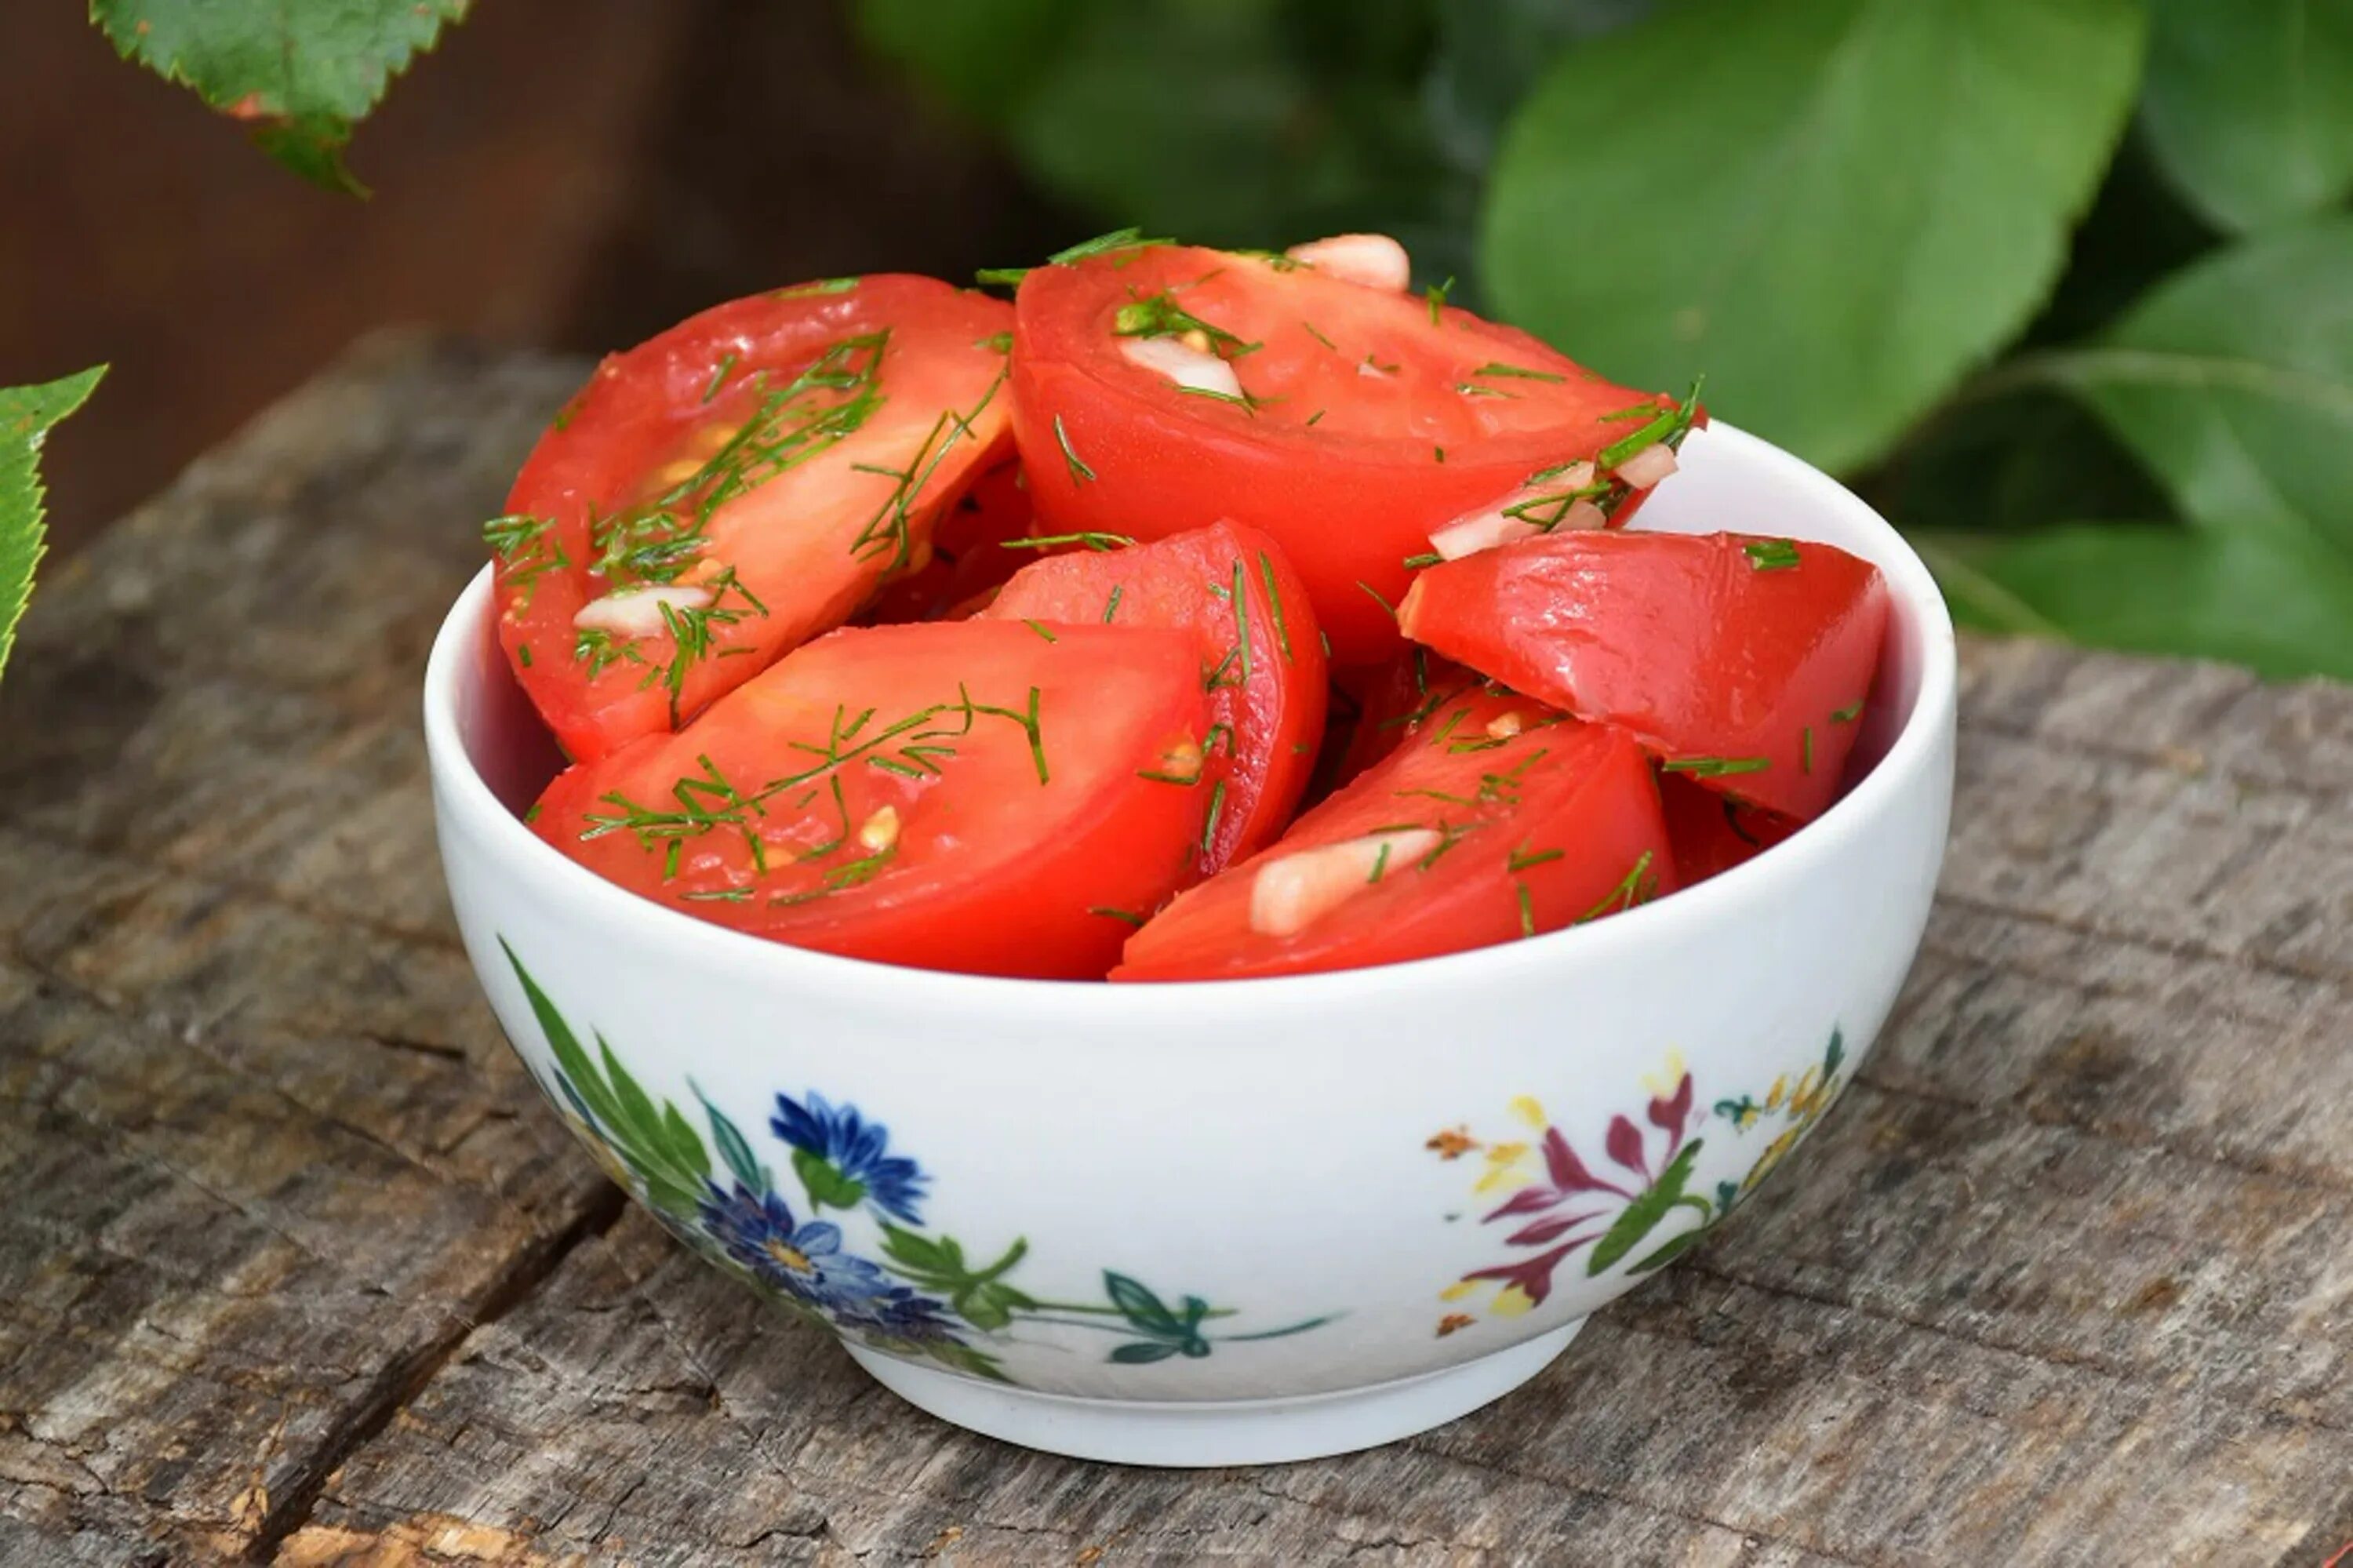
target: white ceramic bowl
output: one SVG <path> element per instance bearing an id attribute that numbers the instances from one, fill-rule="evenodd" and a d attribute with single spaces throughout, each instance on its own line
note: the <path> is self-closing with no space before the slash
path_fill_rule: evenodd
<path id="1" fill-rule="evenodd" d="M 1946 839 L 1956 717 L 1951 623 L 1928 572 L 1884 521 L 1830 478 L 1763 441 L 1720 425 L 1688 440 L 1682 470 L 1642 513 L 1646 528 L 1782 535 L 1834 544 L 1875 561 L 1894 588 L 1888 649 L 1855 751 L 1859 783 L 1816 823 L 1752 863 L 1674 896 L 1586 927 L 1426 961 L 1345 973 L 1197 984 L 1107 987 L 913 971 L 765 943 L 656 906 L 592 875 L 536 840 L 516 818 L 554 768 L 553 754 L 493 644 L 488 572 L 459 599 L 432 652 L 425 715 L 443 857 L 463 937 L 497 1016 L 552 1102 L 606 1168 L 688 1244 L 797 1313 L 839 1330 L 850 1354 L 892 1391 L 949 1421 L 1048 1451 L 1124 1461 L 1196 1466 L 1293 1459 L 1366 1446 L 1426 1429 L 1486 1404 L 1540 1371 L 1591 1314 L 1725 1217 L 1824 1113 L 1883 1025 L 1919 942 Z"/>

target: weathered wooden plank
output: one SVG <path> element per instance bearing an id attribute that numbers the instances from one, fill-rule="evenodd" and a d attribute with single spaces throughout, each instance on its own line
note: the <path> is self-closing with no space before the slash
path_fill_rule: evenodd
<path id="1" fill-rule="evenodd" d="M 825 1337 L 784 1319 L 683 1254 L 637 1213 L 577 1252 L 529 1305 L 476 1337 L 385 1435 L 349 1461 L 322 1500 L 313 1526 L 328 1539 L 366 1538 L 443 1506 L 505 1530 L 528 1520 L 540 1550 L 633 1563 L 912 1561 L 927 1553 L 965 1563 L 1092 1562 L 1171 1564 L 1202 1561 L 1430 1563 L 1482 1560 L 1813 1563 L 1826 1559 L 1788 1546 L 1746 1547 L 1741 1530 L 1610 1487 L 1516 1472 L 1532 1452 L 1496 1464 L 1423 1442 L 1320 1466 L 1199 1473 L 1150 1472 L 1050 1459 L 970 1436 L 915 1415 L 871 1385 Z M 1500 1430 L 1541 1443 L 1507 1404 L 1493 1417 Z"/>
<path id="2" fill-rule="evenodd" d="M 570 371 L 409 344 L 342 368 L 111 536 L 45 597 L 0 706 L 0 1170 L 17 1200 L 0 1219 L 0 1561 L 138 1563 L 258 1546 L 286 1562 L 1503 1563 L 1735 1564 L 2318 1563 L 2353 1535 L 2353 1156 L 2338 1130 L 2353 1063 L 2353 691 L 2263 687 L 2239 673 L 2001 643 L 1969 648 L 1955 846 L 1922 962 L 1862 1081 L 1803 1160 L 1724 1234 L 1594 1323 L 1565 1362 L 1497 1407 L 1411 1443 L 1321 1465 L 1187 1475 L 1123 1470 L 1029 1455 L 954 1432 L 895 1404 L 823 1338 L 770 1314 L 612 1201 L 531 1099 L 473 994 L 436 887 L 411 694 L 431 622 L 478 554 L 470 529 Z"/>
<path id="3" fill-rule="evenodd" d="M 528 1519 L 543 1549 L 615 1560 L 681 1563 L 720 1547 L 776 1561 L 1039 1561 L 1100 1550 L 1103 1561 L 2062 1563 L 2315 1562 L 2347 1534 L 2345 1477 L 2353 1474 L 2353 1160 L 2335 1126 L 2353 1090 L 2353 692 L 2263 688 L 2233 672 L 2118 660 L 2021 644 L 1973 646 L 1953 863 L 1922 963 L 1863 1081 L 1797 1172 L 1715 1242 L 1592 1326 L 1564 1364 L 1494 1409 L 1406 1446 L 1319 1465 L 1199 1477 L 1149 1476 L 1009 1453 L 881 1404 L 821 1340 L 761 1316 L 635 1220 L 573 1255 L 536 1298 L 488 1331 L 322 1497 L 318 1526 L 363 1537 L 445 1512 L 509 1529 Z"/>
<path id="4" fill-rule="evenodd" d="M 46 585 L 0 698 L 0 1559 L 111 1561 L 240 1552 L 292 1526 L 341 1450 L 380 1422 L 449 1348 L 612 1212 L 610 1193 L 530 1108 L 531 1091 L 481 1013 L 437 887 L 412 694 L 436 609 L 471 566 L 470 532 L 569 376 L 544 364 L 501 367 L 417 345 L 381 345 L 306 391 Z"/>

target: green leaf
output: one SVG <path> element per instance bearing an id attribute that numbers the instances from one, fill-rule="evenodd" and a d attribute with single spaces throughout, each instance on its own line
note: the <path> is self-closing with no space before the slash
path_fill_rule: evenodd
<path id="1" fill-rule="evenodd" d="M 865 1197 L 867 1190 L 864 1184 L 849 1177 L 821 1157 L 807 1150 L 796 1150 L 792 1155 L 791 1165 L 813 1204 L 842 1210 L 852 1209 Z"/>
<path id="2" fill-rule="evenodd" d="M 853 13 L 864 43 L 871 48 L 906 66 L 927 85 L 965 112 L 985 120 L 999 119 L 1018 102 L 1041 73 L 1052 68 L 1058 45 L 1078 15 L 1084 0 L 860 0 Z"/>
<path id="3" fill-rule="evenodd" d="M 1694 1163 L 1704 1140 L 1695 1139 L 1686 1144 L 1653 1184 L 1630 1203 L 1595 1246 L 1588 1260 L 1588 1277 L 1598 1277 L 1629 1253 L 1659 1224 L 1683 1198 Z"/>
<path id="4" fill-rule="evenodd" d="M 1219 1337 L 1224 1342 L 1245 1342 L 1287 1337 L 1320 1327 L 1335 1320 L 1345 1314 L 1334 1313 L 1312 1318 L 1274 1329 L 1248 1333 L 1224 1335 Z"/>
<path id="5" fill-rule="evenodd" d="M 949 1252 L 944 1245 L 910 1230 L 886 1224 L 883 1227 L 883 1253 L 898 1266 L 897 1271 L 927 1284 L 956 1278 L 960 1274 L 960 1256 Z"/>
<path id="6" fill-rule="evenodd" d="M 1647 1256 L 1632 1265 L 1628 1269 L 1629 1275 L 1640 1275 L 1654 1271 L 1669 1263 L 1700 1241 L 1706 1234 L 1711 1225 L 1704 1225 L 1697 1229 L 1677 1234 Z"/>
<path id="7" fill-rule="evenodd" d="M 527 1000 L 566 1081 L 593 1114 L 593 1119 L 607 1136 L 617 1136 L 624 1127 L 621 1112 L 564 1018 L 502 937 L 500 944 L 526 994 Z"/>
<path id="8" fill-rule="evenodd" d="M 714 1106 L 704 1100 L 704 1109 L 723 1161 L 737 1181 L 750 1192 L 765 1192 L 770 1183 L 767 1174 L 758 1164 L 747 1141 L 736 1125 Z"/>
<path id="9" fill-rule="evenodd" d="M 1133 0 L 1083 6 L 1064 27 L 1052 62 L 1009 103 L 1003 125 L 1016 153 L 1039 183 L 1108 220 L 1202 242 L 1268 246 L 1347 228 L 1386 226 L 1432 206 L 1437 163 L 1417 107 L 1427 32 L 1419 0 L 1366 0 L 1338 16 L 1323 7 L 1265 0 Z M 985 9 L 1000 12 L 1009 0 L 985 0 Z"/>
<path id="10" fill-rule="evenodd" d="M 628 1151 L 648 1166 L 664 1167 L 670 1174 L 687 1174 L 680 1170 L 673 1157 L 659 1111 L 600 1035 L 597 1040 L 607 1083 L 623 1122 L 615 1134 L 630 1147 Z"/>
<path id="11" fill-rule="evenodd" d="M 2150 146 L 2182 195 L 2220 228 L 2243 232 L 2308 215 L 2338 203 L 2353 186 L 2353 6 L 2343 0 L 2150 0 L 2152 26 L 2143 122 Z"/>
<path id="12" fill-rule="evenodd" d="M 2353 681 L 2353 560 L 2320 544 L 2252 530 L 2213 531 L 2172 524 L 2073 524 L 1985 551 L 1971 561 L 1976 573 L 2050 625 L 2082 641 L 2141 652 L 2213 658 L 2242 663 L 2275 679 L 2318 673 Z M 2022 629 L 1971 592 L 1948 593 L 1963 620 L 1999 630 Z"/>
<path id="13" fill-rule="evenodd" d="M 46 549 L 43 490 L 37 460 L 47 431 L 86 402 L 109 367 L 100 366 L 55 382 L 0 389 L 0 674 L 4 674 L 16 626 L 28 600 L 36 568 Z"/>
<path id="14" fill-rule="evenodd" d="M 1716 410 L 1828 466 L 1852 469 L 1881 452 L 1978 360 L 2023 325 L 2064 265 L 2070 225 L 2089 201 L 2131 106 L 2145 25 L 2134 0 L 1819 0 L 1804 5 L 1700 0 L 1563 53 L 1511 127 L 1494 172 L 1482 228 L 1488 291 L 1505 314 L 1611 376 L 1646 387 L 1682 386 L 1704 370 Z"/>
<path id="15" fill-rule="evenodd" d="M 1999 627 L 2060 630 L 2079 639 L 2141 651 L 2236 660 L 2273 677 L 2353 671 L 2353 217 L 2334 215 L 2297 227 L 2270 231 L 2211 255 L 2159 284 L 2091 346 L 2029 356 L 2002 374 L 2014 382 L 2062 387 L 2082 400 L 2147 468 L 2189 527 L 2069 524 L 1997 548 L 1945 538 L 1925 541 L 1963 617 Z"/>
<path id="16" fill-rule="evenodd" d="M 1154 1292 L 1130 1277 L 1106 1270 L 1104 1274 L 1105 1292 L 1113 1304 L 1136 1329 L 1154 1335 L 1181 1339 L 1188 1335 L 1190 1329 L 1177 1319 Z"/>
<path id="17" fill-rule="evenodd" d="M 470 0 L 92 0 L 90 16 L 121 54 L 195 91 L 207 105 L 248 124 L 257 143 L 296 173 L 327 188 L 365 194 L 341 160 L 353 126 L 377 104 L 392 77 L 436 44 L 445 24 L 464 18 Z"/>
<path id="18" fill-rule="evenodd" d="M 1007 1327 L 1016 1312 L 1035 1309 L 1036 1300 L 1016 1287 L 996 1281 L 986 1281 L 952 1293 L 951 1306 L 977 1330 L 991 1330 Z"/>
<path id="19" fill-rule="evenodd" d="M 709 1164 L 699 1139 L 687 1128 L 694 1157 L 688 1161 L 685 1146 L 676 1144 L 665 1120 L 600 1037 L 598 1043 L 610 1082 L 600 1074 L 557 1009 L 501 937 L 501 944 L 555 1057 L 566 1096 L 589 1127 L 640 1181 L 656 1207 L 691 1216 L 701 1201 Z"/>
<path id="20" fill-rule="evenodd" d="M 1469 174 L 1484 175 L 1504 123 L 1562 47 L 1641 21 L 1657 8 L 1657 0 L 1449 0 L 1439 8 L 1437 46 L 1423 93 L 1424 111 L 1440 149 L 1451 164 Z"/>
<path id="21" fill-rule="evenodd" d="M 674 1106 L 666 1101 L 662 1108 L 662 1128 L 667 1149 L 673 1161 L 683 1171 L 692 1171 L 707 1178 L 710 1169 L 709 1154 L 701 1139 Z"/>
<path id="22" fill-rule="evenodd" d="M 2191 208 L 2159 167 L 2144 137 L 2127 136 L 2118 149 L 2090 209 L 2079 223 L 2064 274 L 2021 342 L 2036 348 L 2075 342 L 2106 328 L 2152 286 L 2214 248 L 2212 227 Z"/>
<path id="23" fill-rule="evenodd" d="M 976 1272 L 970 1269 L 959 1243 L 944 1236 L 935 1241 L 902 1228 L 885 1224 L 883 1250 L 892 1270 L 922 1287 L 947 1297 L 954 1309 L 976 1328 L 986 1330 L 1006 1327 L 1015 1312 L 1034 1309 L 1038 1304 L 1030 1296 L 999 1280 L 1027 1255 L 1027 1240 L 1018 1238 L 996 1262 Z"/>
<path id="24" fill-rule="evenodd" d="M 2036 356 L 2012 372 L 2068 387 L 2087 402 L 2157 477 L 2184 517 L 2211 529 L 2259 529 L 2280 537 L 2309 536 L 2353 552 L 2353 217 L 2339 215 L 2240 243 L 2184 270 L 2154 290 L 2092 347 Z"/>
<path id="25" fill-rule="evenodd" d="M 1112 1361 L 1124 1364 L 1145 1364 L 1165 1360 L 1178 1354 L 1178 1344 L 1161 1340 L 1124 1343 L 1113 1349 L 1108 1359 Z"/>
<path id="26" fill-rule="evenodd" d="M 555 1087 L 578 1120 L 583 1126 L 594 1129 L 597 1125 L 597 1118 L 570 1077 L 559 1070 L 553 1075 Z"/>
<path id="27" fill-rule="evenodd" d="M 2137 459 L 2088 407 L 2060 387 L 2039 386 L 2021 393 L 1956 401 L 1944 409 L 1858 489 L 1886 516 L 1900 520 L 1906 532 L 2013 534 L 2086 517 L 2164 517 L 2172 510 L 2167 496 Z"/>
<path id="28" fill-rule="evenodd" d="M 957 1341 L 932 1340 L 922 1343 L 923 1351 L 945 1365 L 987 1380 L 1001 1383 L 1011 1383 L 994 1358 L 975 1348 Z"/>

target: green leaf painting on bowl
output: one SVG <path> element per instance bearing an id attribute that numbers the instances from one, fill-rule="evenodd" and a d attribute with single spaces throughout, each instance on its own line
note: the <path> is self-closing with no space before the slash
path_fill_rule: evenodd
<path id="1" fill-rule="evenodd" d="M 1188 1293 L 1170 1299 L 1134 1277 L 1106 1267 L 1098 1273 L 1102 1299 L 1047 1298 L 1011 1279 L 1030 1258 L 1027 1237 L 972 1255 L 957 1238 L 926 1227 L 922 1215 L 933 1179 L 916 1160 L 892 1149 L 888 1126 L 815 1092 L 775 1095 L 767 1130 L 791 1150 L 786 1168 L 796 1192 L 783 1188 L 737 1122 L 696 1092 L 708 1140 L 677 1105 L 649 1096 L 601 1035 L 591 1053 L 510 947 L 505 951 L 555 1062 L 548 1094 L 595 1160 L 687 1245 L 798 1317 L 883 1352 L 934 1361 L 976 1377 L 1010 1383 L 996 1347 L 1017 1325 L 1050 1325 L 1111 1336 L 1104 1361 L 1122 1366 L 1210 1356 L 1218 1344 L 1290 1337 L 1333 1322 L 1335 1313 L 1238 1334 L 1219 1328 L 1239 1312 Z M 828 1213 L 871 1224 L 880 1240 L 874 1256 L 856 1248 L 842 1224 Z"/>

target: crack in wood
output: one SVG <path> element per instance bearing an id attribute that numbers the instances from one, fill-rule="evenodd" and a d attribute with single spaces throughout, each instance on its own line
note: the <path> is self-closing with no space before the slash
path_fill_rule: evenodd
<path id="1" fill-rule="evenodd" d="M 330 1478 L 348 1458 L 383 1432 L 403 1408 L 417 1396 L 473 1334 L 506 1316 L 540 1287 L 577 1247 L 611 1229 L 625 1211 L 628 1200 L 619 1188 L 607 1185 L 568 1225 L 524 1248 L 482 1289 L 458 1324 L 380 1368 L 367 1394 L 343 1415 L 281 1484 L 246 1550 L 249 1562 L 273 1562 L 280 1545 L 307 1521 Z"/>

